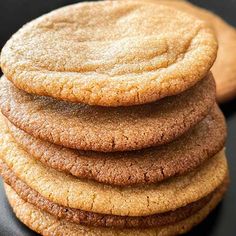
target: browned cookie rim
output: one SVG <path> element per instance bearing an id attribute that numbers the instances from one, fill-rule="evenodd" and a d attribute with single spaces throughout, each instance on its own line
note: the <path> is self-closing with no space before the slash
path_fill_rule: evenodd
<path id="1" fill-rule="evenodd" d="M 138 217 L 122 216 L 94 213 L 68 207 L 65 207 L 58 204 L 50 201 L 43 197 L 39 193 L 28 186 L 15 175 L 5 163 L 0 160 L 0 172 L 5 182 L 12 187 L 17 194 L 25 201 L 37 207 L 41 210 L 45 211 L 58 218 L 83 225 L 98 226 L 106 227 L 123 228 L 148 228 L 167 225 L 175 223 L 185 219 L 194 214 L 204 207 L 211 199 L 213 195 L 221 186 L 208 195 L 197 201 L 189 204 L 185 206 L 179 208 L 174 211 L 167 212 L 146 216 Z"/>
<path id="2" fill-rule="evenodd" d="M 5 78 L 1 78 L 0 97 L 0 104 L 2 113 L 16 126 L 35 137 L 56 144 L 66 147 L 83 150 L 90 150 L 104 152 L 125 151 L 137 150 L 149 147 L 162 145 L 170 142 L 184 133 L 205 117 L 209 112 L 215 101 L 215 83 L 212 74 L 209 75 L 192 88 L 178 95 L 165 98 L 157 102 L 138 106 L 110 108 L 98 107 L 76 104 L 60 101 L 50 98 L 30 95 L 18 89 Z"/>
<path id="3" fill-rule="evenodd" d="M 46 212 L 40 210 L 36 208 L 36 207 L 20 198 L 14 190 L 10 186 L 6 184 L 4 185 L 8 199 L 17 217 L 25 224 L 33 230 L 43 235 L 50 235 L 50 231 L 56 233 L 61 234 L 63 233 L 69 235 L 73 234 L 77 236 L 79 231 L 79 234 L 83 235 L 87 233 L 105 235 L 116 235 L 120 234 L 133 236 L 134 235 L 156 235 L 165 233 L 173 235 L 185 233 L 198 224 L 215 208 L 222 199 L 227 189 L 227 182 L 225 182 L 219 190 L 215 192 L 211 200 L 199 211 L 193 215 L 178 223 L 166 226 L 139 230 L 140 229 L 116 229 L 100 227 L 89 227 L 71 223 L 65 220 L 58 220 L 54 217 Z M 34 218 L 30 218 L 30 213 L 35 212 Z M 22 214 L 22 211 L 26 213 L 26 215 Z M 38 220 L 38 216 L 42 221 Z M 46 223 L 46 227 L 42 223 Z M 50 226 L 56 226 L 52 228 Z M 73 229 L 72 231 L 71 226 Z"/>
<path id="4" fill-rule="evenodd" d="M 235 59 L 236 57 L 232 58 L 231 54 L 236 51 L 236 28 L 223 19 L 222 17 L 216 14 L 212 11 L 205 9 L 190 2 L 185 0 L 184 1 L 174 0 L 164 0 L 160 1 L 149 1 L 158 4 L 163 4 L 170 7 L 173 7 L 186 13 L 191 14 L 202 20 L 203 20 L 209 23 L 215 32 L 218 39 L 219 46 L 217 58 L 211 69 L 216 78 L 217 96 L 217 100 L 220 104 L 228 101 L 232 99 L 236 96 L 236 69 L 228 72 L 229 68 L 234 68 Z M 225 60 L 228 61 L 224 64 L 220 63 Z M 222 69 L 223 65 L 225 67 Z"/>
<path id="5" fill-rule="evenodd" d="M 54 169 L 68 173 L 80 178 L 88 179 L 107 184 L 122 186 L 155 183 L 159 182 L 171 177 L 182 175 L 196 168 L 206 160 L 220 151 L 224 146 L 226 135 L 226 128 L 224 116 L 216 104 L 206 118 L 178 139 L 164 146 L 157 147 L 144 150 L 121 153 L 102 153 L 83 151 L 77 151 L 61 147 L 35 138 L 27 134 L 23 131 L 17 128 L 9 122 L 7 123 L 12 136 L 21 147 L 32 156 L 44 164 Z"/>
<path id="6" fill-rule="evenodd" d="M 30 93 L 50 96 L 61 99 L 93 105 L 114 106 L 142 104 L 180 93 L 202 79 L 208 72 L 215 60 L 217 52 L 217 43 L 213 31 L 202 21 L 183 12 L 164 6 L 151 5 L 133 1 L 126 2 L 118 1 L 102 1 L 91 3 L 81 3 L 56 10 L 29 23 L 15 34 L 2 49 L 1 58 L 1 66 L 4 73 L 18 87 Z M 126 17 L 124 22 L 119 22 L 121 17 Z M 62 32 L 66 29 L 69 33 L 60 33 Z M 130 23 L 129 31 L 126 22 Z M 91 19 L 98 22 L 91 23 Z M 82 30 L 82 34 L 77 31 Z"/>

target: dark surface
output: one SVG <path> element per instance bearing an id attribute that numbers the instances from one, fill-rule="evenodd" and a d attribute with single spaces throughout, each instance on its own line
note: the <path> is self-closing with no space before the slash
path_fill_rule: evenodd
<path id="1" fill-rule="evenodd" d="M 226 150 L 230 168 L 231 180 L 230 188 L 222 204 L 220 204 L 214 212 L 201 224 L 194 229 L 191 233 L 187 234 L 189 236 L 232 236 L 236 235 L 236 161 L 235 157 L 236 149 L 236 99 L 226 104 L 220 105 L 227 119 L 228 131 L 227 149 Z M 63 0 L 56 0 L 52 1 L 42 0 L 0 0 L 0 49 L 9 37 L 19 28 L 25 23 L 51 10 L 67 4 L 78 2 L 79 1 Z M 6 200 L 4 192 L 0 182 L 0 236 L 31 236 L 38 235 L 29 230 L 15 218 Z M 192 0 L 191 2 L 209 9 L 222 16 L 228 22 L 236 26 L 236 0 L 229 0 L 225 1 L 217 0 Z"/>

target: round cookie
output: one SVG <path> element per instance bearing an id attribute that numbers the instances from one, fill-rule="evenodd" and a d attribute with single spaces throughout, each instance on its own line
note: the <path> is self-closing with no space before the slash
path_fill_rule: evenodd
<path id="1" fill-rule="evenodd" d="M 51 214 L 61 219 L 65 219 L 72 222 L 85 225 L 108 227 L 123 228 L 147 228 L 161 226 L 176 223 L 192 215 L 198 211 L 202 208 L 211 200 L 213 193 L 211 193 L 205 197 L 195 202 L 189 204 L 185 206 L 172 211 L 146 216 L 140 217 L 120 216 L 105 214 L 100 214 L 84 211 L 77 209 L 62 206 L 58 204 L 52 202 L 48 200 L 42 196 L 37 192 L 29 187 L 14 174 L 0 159 L 0 171 L 1 175 L 6 183 L 13 188 L 20 197 L 24 200 L 34 205 L 40 209 L 46 211 Z"/>
<path id="2" fill-rule="evenodd" d="M 212 211 L 221 200 L 226 189 L 227 185 L 223 185 L 213 196 L 210 202 L 204 207 L 195 214 L 188 218 L 175 224 L 164 226 L 148 229 L 116 229 L 100 227 L 91 227 L 79 225 L 80 224 L 71 223 L 65 220 L 60 220 L 44 211 L 40 210 L 31 204 L 26 202 L 19 197 L 9 186 L 5 185 L 6 193 L 9 201 L 17 217 L 26 225 L 33 230 L 45 236 L 59 235 L 82 236 L 97 236 L 101 235 L 106 236 L 114 236 L 112 235 L 121 236 L 135 235 L 142 236 L 162 236 L 175 235 L 182 234 L 188 231 L 193 227 L 198 224 Z"/>
<path id="3" fill-rule="evenodd" d="M 0 104 L 2 112 L 13 124 L 33 136 L 62 146 L 84 150 L 102 151 L 107 152 L 116 151 L 135 150 L 163 144 L 172 141 L 192 127 L 206 116 L 215 102 L 215 83 L 211 73 L 207 77 L 198 83 L 192 88 L 181 94 L 163 99 L 154 103 L 137 106 L 125 107 L 109 108 L 64 102 L 55 100 L 51 98 L 31 95 L 23 91 L 18 89 L 3 77 L 1 80 L 0 93 Z"/>
<path id="4" fill-rule="evenodd" d="M 155 3 L 159 3 L 164 4 L 171 7 L 175 7 L 176 9 L 184 11 L 197 17 L 208 22 L 215 32 L 219 43 L 219 48 L 217 58 L 211 70 L 215 78 L 217 87 L 217 100 L 220 102 L 224 102 L 236 96 L 236 69 L 235 65 L 236 57 L 236 32 L 235 28 L 230 25 L 221 18 L 215 14 L 209 11 L 202 8 L 196 6 L 186 1 L 170 0 L 145 0 L 146 2 L 149 1 Z"/>
<path id="5" fill-rule="evenodd" d="M 0 119 L 0 157 L 5 164 L 17 175 L 19 179 L 26 183 L 27 185 L 47 199 L 53 202 L 64 206 L 97 213 L 127 216 L 142 216 L 170 211 L 196 201 L 206 196 L 217 188 L 226 176 L 228 171 L 227 164 L 223 150 L 208 161 L 203 163 L 199 168 L 183 176 L 173 178 L 156 185 L 152 184 L 144 186 L 130 187 L 116 187 L 79 179 L 75 177 L 48 168 L 36 160 L 26 152 L 15 142 L 4 123 L 4 120 Z"/>
<path id="6" fill-rule="evenodd" d="M 7 122 L 11 134 L 17 143 L 26 151 L 31 155 L 44 164 L 59 171 L 63 171 L 78 177 L 92 180 L 113 185 L 129 185 L 149 183 L 156 183 L 173 176 L 181 175 L 198 167 L 204 161 L 213 156 L 223 148 L 226 136 L 226 127 L 223 115 L 216 104 L 209 115 L 202 121 L 177 140 L 163 146 L 155 147 L 138 151 L 126 152 L 104 153 L 74 150 L 55 145 L 48 142 L 42 141 L 31 136 L 16 127 L 9 122 Z"/>
<path id="7" fill-rule="evenodd" d="M 217 42 L 213 32 L 205 22 L 187 14 L 169 7 L 132 1 L 128 2 L 118 1 L 101 1 L 92 3 L 86 2 L 64 7 L 43 16 L 27 24 L 14 35 L 7 43 L 2 50 L 0 61 L 2 69 L 7 78 L 19 88 L 34 94 L 50 96 L 68 101 L 79 102 L 92 105 L 111 106 L 122 106 L 142 104 L 155 101 L 164 97 L 178 94 L 189 88 L 206 76 L 215 60 L 217 52 Z"/>

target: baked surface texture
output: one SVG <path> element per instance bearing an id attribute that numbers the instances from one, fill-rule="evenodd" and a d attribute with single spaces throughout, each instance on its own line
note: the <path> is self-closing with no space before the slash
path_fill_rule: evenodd
<path id="1" fill-rule="evenodd" d="M 234 27 L 230 25 L 225 21 L 214 13 L 202 8 L 196 6 L 186 1 L 170 0 L 145 0 L 146 2 L 149 1 L 153 3 L 158 3 L 166 5 L 181 10 L 185 12 L 193 15 L 209 23 L 209 26 L 212 27 L 216 34 L 218 40 L 219 48 L 217 58 L 211 70 L 215 78 L 217 86 L 217 100 L 220 102 L 225 102 L 231 99 L 236 96 L 236 69 L 235 65 L 236 57 L 236 31 Z"/>
<path id="2" fill-rule="evenodd" d="M 172 141 L 192 127 L 207 115 L 215 102 L 215 83 L 211 73 L 207 77 L 198 83 L 192 88 L 177 96 L 165 98 L 154 103 L 137 106 L 112 108 L 85 105 L 59 101 L 51 98 L 31 95 L 18 89 L 3 76 L 1 80 L 0 93 L 0 105 L 2 113 L 16 126 L 35 137 L 63 146 L 85 150 L 101 151 L 106 152 L 132 150 L 142 149 L 147 147 L 160 145 Z"/>
<path id="3" fill-rule="evenodd" d="M 45 211 L 56 217 L 60 219 L 65 219 L 71 222 L 80 224 L 84 225 L 97 226 L 107 227 L 122 228 L 148 228 L 172 224 L 181 221 L 194 214 L 206 205 L 211 199 L 213 195 L 218 189 L 219 187 L 212 193 L 201 199 L 195 202 L 189 204 L 185 206 L 172 211 L 141 217 L 120 216 L 105 214 L 99 214 L 72 208 L 62 206 L 58 204 L 52 202 L 48 200 L 42 196 L 37 192 L 29 187 L 22 181 L 0 160 L 0 171 L 1 175 L 6 183 L 13 188 L 20 197 L 24 200 L 35 206 L 41 210 Z"/>
<path id="4" fill-rule="evenodd" d="M 17 128 L 8 121 L 7 124 L 11 135 L 20 146 L 33 157 L 46 165 L 56 170 L 71 174 L 80 178 L 92 180 L 107 184 L 123 186 L 131 185 L 157 183 L 174 176 L 182 175 L 196 168 L 206 160 L 210 158 L 223 149 L 226 137 L 226 127 L 224 117 L 216 104 L 206 118 L 186 133 L 176 140 L 168 144 L 157 147 L 154 147 L 137 151 L 105 153 L 86 151 L 73 150 L 49 143 L 33 137 L 21 130 Z"/>
<path id="5" fill-rule="evenodd" d="M 92 227 L 84 226 L 77 224 L 71 223 L 65 220 L 59 220 L 55 217 L 45 212 L 26 202 L 19 197 L 9 185 L 5 185 L 7 196 L 12 207 L 17 217 L 26 225 L 33 230 L 45 236 L 61 235 L 66 236 L 99 236 L 103 235 L 108 236 L 125 236 L 129 235 L 148 236 L 166 236 L 173 235 L 182 234 L 188 231 L 193 227 L 201 222 L 216 206 L 222 199 L 223 195 L 226 190 L 226 185 L 224 186 L 216 192 L 209 203 L 199 211 L 190 217 L 186 219 L 175 224 L 148 229 L 116 229 L 97 227 Z"/>
<path id="6" fill-rule="evenodd" d="M 144 186 L 130 187 L 117 187 L 98 183 L 91 181 L 79 179 L 70 175 L 65 174 L 46 167 L 22 149 L 13 139 L 6 126 L 3 119 L 0 119 L 0 158 L 16 175 L 20 179 L 30 187 L 47 199 L 51 201 L 64 206 L 97 213 L 125 216 L 142 216 L 160 213 L 170 211 L 196 201 L 206 196 L 222 183 L 228 172 L 227 162 L 223 150 L 195 170 L 183 176 L 173 178 L 156 185 L 152 184 Z"/>
<path id="7" fill-rule="evenodd" d="M 114 106 L 142 104 L 155 101 L 164 97 L 178 94 L 189 88 L 205 77 L 215 60 L 218 46 L 212 29 L 204 22 L 192 16 L 169 7 L 132 1 L 128 2 L 118 1 L 102 1 L 90 3 L 81 3 L 61 8 L 43 16 L 27 24 L 10 38 L 2 50 L 1 57 L 1 67 L 6 77 L 18 87 L 30 93 L 50 96 L 68 101 L 79 102 L 92 105 Z"/>

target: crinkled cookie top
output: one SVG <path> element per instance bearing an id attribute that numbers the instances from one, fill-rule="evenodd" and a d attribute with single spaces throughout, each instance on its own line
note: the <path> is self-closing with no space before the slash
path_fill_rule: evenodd
<path id="1" fill-rule="evenodd" d="M 177 10 L 162 5 L 137 2 L 105 1 L 103 2 L 81 3 L 62 8 L 45 15 L 24 26 L 10 39 L 4 47 L 1 54 L 1 66 L 4 73 L 17 87 L 31 93 L 50 96 L 69 101 L 86 103 L 91 105 L 116 106 L 141 104 L 151 102 L 169 96 L 177 94 L 189 88 L 206 75 L 215 60 L 217 51 L 217 43 L 213 32 L 204 22 Z"/>

